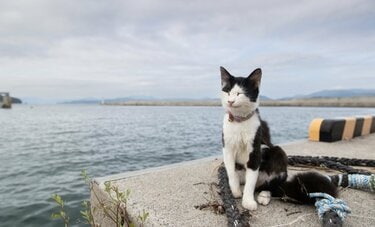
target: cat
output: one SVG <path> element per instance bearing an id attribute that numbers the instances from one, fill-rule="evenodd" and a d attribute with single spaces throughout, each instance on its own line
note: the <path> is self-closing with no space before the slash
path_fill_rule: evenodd
<path id="1" fill-rule="evenodd" d="M 313 203 L 315 200 L 308 197 L 308 192 L 325 192 L 335 197 L 337 193 L 337 187 L 330 182 L 329 178 L 318 173 L 312 172 L 304 173 L 291 177 L 287 181 L 288 175 L 287 170 L 288 160 L 286 154 L 282 148 L 278 146 L 274 146 L 271 141 L 270 131 L 267 123 L 261 119 L 259 109 L 259 91 L 261 82 L 262 72 L 260 68 L 255 69 L 248 77 L 236 77 L 230 74 L 224 67 L 220 67 L 221 77 L 221 99 L 222 105 L 226 111 L 223 122 L 222 140 L 223 146 L 223 157 L 224 165 L 226 169 L 230 188 L 234 197 L 238 198 L 242 197 L 242 205 L 245 209 L 252 210 L 257 210 L 257 204 L 268 205 L 272 196 L 281 197 L 287 197 L 303 203 Z M 254 197 L 254 192 L 259 192 L 257 196 L 257 203 Z M 242 193 L 240 183 L 245 183 L 244 188 Z"/>

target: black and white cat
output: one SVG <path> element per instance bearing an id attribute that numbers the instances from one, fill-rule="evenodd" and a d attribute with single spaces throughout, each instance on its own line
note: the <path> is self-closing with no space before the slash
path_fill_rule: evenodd
<path id="1" fill-rule="evenodd" d="M 284 151 L 278 146 L 274 146 L 271 142 L 269 130 L 267 123 L 261 119 L 258 109 L 259 103 L 259 90 L 261 81 L 262 73 L 261 69 L 256 69 L 247 77 L 234 77 L 224 68 L 220 66 L 221 74 L 222 95 L 221 99 L 222 105 L 226 111 L 224 118 L 222 138 L 223 144 L 223 158 L 225 167 L 227 171 L 230 186 L 232 193 L 235 198 L 240 198 L 242 195 L 242 206 L 249 210 L 257 210 L 257 204 L 254 197 L 254 192 L 259 192 L 257 199 L 258 203 L 266 205 L 270 202 L 271 196 L 286 196 L 300 202 L 309 203 L 315 201 L 307 196 L 309 192 L 324 192 L 336 197 L 337 187 L 330 182 L 329 178 L 317 173 L 309 173 L 299 174 L 291 178 L 287 182 L 287 170 L 288 160 Z M 242 192 L 239 183 L 246 183 Z"/>

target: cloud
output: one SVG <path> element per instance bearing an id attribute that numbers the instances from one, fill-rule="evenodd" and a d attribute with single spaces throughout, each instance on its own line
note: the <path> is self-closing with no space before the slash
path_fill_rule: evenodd
<path id="1" fill-rule="evenodd" d="M 375 79 L 372 75 L 375 67 L 374 39 L 375 35 L 374 13 L 375 3 L 371 1 L 285 1 L 145 1 L 122 1 L 118 0 L 106 1 L 93 0 L 73 1 L 24 1 L 4 1 L 0 3 L 0 63 L 3 77 L 8 77 L 0 85 L 0 90 L 8 90 L 21 96 L 46 96 L 60 98 L 77 98 L 81 97 L 143 95 L 161 97 L 218 97 L 219 92 L 218 67 L 223 64 L 235 75 L 246 76 L 256 67 L 263 67 L 262 93 L 274 98 L 336 87 L 357 87 L 368 88 L 375 84 Z M 365 82 L 358 78 L 366 78 Z"/>

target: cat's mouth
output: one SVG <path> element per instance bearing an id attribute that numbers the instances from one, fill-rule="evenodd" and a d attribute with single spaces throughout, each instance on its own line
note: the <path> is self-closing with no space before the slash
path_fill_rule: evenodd
<path id="1" fill-rule="evenodd" d="M 242 106 L 236 105 L 228 105 L 229 108 L 235 108 L 233 109 L 237 108 L 240 108 Z"/>

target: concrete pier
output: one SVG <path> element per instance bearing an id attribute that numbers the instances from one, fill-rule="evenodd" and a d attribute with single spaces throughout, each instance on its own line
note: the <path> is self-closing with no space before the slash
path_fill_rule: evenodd
<path id="1" fill-rule="evenodd" d="M 145 226 L 227 226 L 227 221 L 225 215 L 215 214 L 212 209 L 196 209 L 195 207 L 204 204 L 216 202 L 221 203 L 220 197 L 216 194 L 218 190 L 214 184 L 218 182 L 217 175 L 217 170 L 222 162 L 221 156 L 216 156 L 193 161 L 155 168 L 97 178 L 93 179 L 93 188 L 102 202 L 108 201 L 108 196 L 104 191 L 104 183 L 108 181 L 117 186 L 122 190 L 130 189 L 131 192 L 127 210 L 134 220 L 143 210 L 150 213 Z M 275 198 L 266 206 L 258 205 L 258 209 L 250 213 L 250 226 L 321 226 L 314 206 L 300 205 L 283 202 Z M 302 141 L 281 145 L 288 155 L 301 155 L 318 156 L 322 155 L 352 158 L 375 159 L 375 134 L 359 137 L 348 141 L 341 141 L 333 143 L 327 143 L 307 141 Z M 344 226 L 375 226 L 375 194 L 347 188 L 341 190 L 339 197 L 347 202 L 352 211 L 344 222 Z M 113 226 L 113 222 L 104 216 L 97 208 L 94 214 L 96 221 L 103 226 Z M 289 173 L 309 170 L 310 168 L 289 167 Z M 98 200 L 92 194 L 91 199 L 92 206 L 98 206 Z M 327 174 L 331 175 L 338 172 L 328 170 Z M 368 168 L 369 171 L 375 172 L 375 168 Z M 326 171 L 321 167 L 317 171 Z M 241 207 L 239 199 L 237 207 Z"/>

